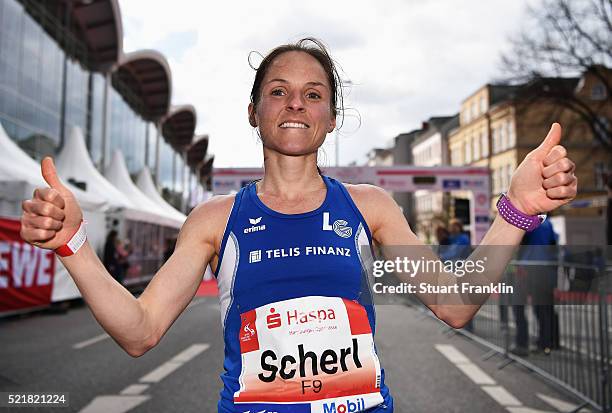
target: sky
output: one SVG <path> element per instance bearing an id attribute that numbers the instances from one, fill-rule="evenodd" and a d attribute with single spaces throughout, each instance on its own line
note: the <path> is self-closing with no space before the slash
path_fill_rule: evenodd
<path id="1" fill-rule="evenodd" d="M 451 0 L 319 1 L 297 2 L 276 0 L 233 2 L 228 1 L 210 2 L 195 0 L 152 1 L 148 0 L 120 0 L 124 37 L 124 52 L 155 48 L 167 57 L 172 73 L 172 105 L 192 104 L 197 110 L 196 134 L 209 134 L 209 153 L 215 154 L 215 167 L 257 167 L 263 164 L 262 147 L 255 131 L 248 123 L 247 108 L 255 72 L 249 65 L 249 55 L 254 66 L 261 60 L 257 53 L 264 55 L 276 46 L 308 36 L 319 38 L 328 46 L 332 56 L 342 69 L 341 76 L 347 83 L 345 98 L 346 115 L 341 131 L 329 134 L 319 154 L 319 165 L 334 166 L 338 141 L 340 166 L 365 163 L 367 152 L 376 147 L 389 147 L 394 137 L 417 128 L 431 116 L 451 115 L 457 113 L 461 102 L 482 85 L 501 78 L 500 53 L 509 48 L 509 37 L 519 31 L 528 4 L 537 4 L 536 0 L 455 1 Z"/>

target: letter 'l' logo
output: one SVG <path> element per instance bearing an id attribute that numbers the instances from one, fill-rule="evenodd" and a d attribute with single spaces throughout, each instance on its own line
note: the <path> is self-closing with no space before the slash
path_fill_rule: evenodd
<path id="1" fill-rule="evenodd" d="M 333 229 L 333 228 L 329 223 L 329 212 L 324 212 L 323 215 L 323 226 L 322 230 L 325 231 L 332 231 Z"/>

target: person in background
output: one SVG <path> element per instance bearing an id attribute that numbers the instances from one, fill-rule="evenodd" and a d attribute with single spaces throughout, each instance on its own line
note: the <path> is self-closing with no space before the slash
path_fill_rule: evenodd
<path id="1" fill-rule="evenodd" d="M 103 265 L 112 276 L 117 279 L 119 268 L 117 249 L 118 233 L 114 228 L 107 235 L 104 247 L 103 258 Z"/>
<path id="2" fill-rule="evenodd" d="M 526 287 L 532 298 L 533 309 L 538 323 L 538 329 L 537 350 L 549 355 L 553 347 L 553 338 L 558 327 L 555 322 L 557 318 L 554 309 L 554 291 L 557 275 L 556 255 L 557 235 L 554 231 L 549 220 L 545 220 L 537 229 L 524 235 L 519 254 L 520 260 L 526 262 L 519 270 L 526 278 Z M 513 353 L 523 356 L 528 355 L 529 346 L 528 337 L 528 323 L 524 313 L 524 304 L 513 305 L 513 311 L 517 328 L 516 345 Z M 531 265 L 529 261 L 535 261 Z M 543 265 L 542 262 L 549 262 Z"/>

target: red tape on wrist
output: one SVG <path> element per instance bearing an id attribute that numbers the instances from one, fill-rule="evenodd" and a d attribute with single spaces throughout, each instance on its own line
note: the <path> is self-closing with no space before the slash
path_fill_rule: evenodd
<path id="1" fill-rule="evenodd" d="M 75 233 L 66 244 L 63 245 L 54 250 L 55 253 L 62 257 L 70 256 L 76 253 L 82 246 L 86 240 L 85 221 L 83 220 Z"/>

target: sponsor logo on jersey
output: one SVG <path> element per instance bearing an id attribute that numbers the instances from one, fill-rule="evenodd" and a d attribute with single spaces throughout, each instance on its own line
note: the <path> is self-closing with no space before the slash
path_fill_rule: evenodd
<path id="1" fill-rule="evenodd" d="M 329 212 L 323 212 L 323 222 L 322 231 L 333 231 L 339 236 L 343 238 L 349 238 L 352 234 L 352 229 L 349 225 L 347 221 L 341 219 L 334 221 L 333 225 L 330 225 L 329 220 Z"/>
<path id="2" fill-rule="evenodd" d="M 323 413 L 348 413 L 357 412 L 365 410 L 365 402 L 364 398 L 360 397 L 360 398 L 351 399 L 347 399 L 345 402 L 341 403 L 334 402 L 324 403 L 323 408 Z"/>
<path id="3" fill-rule="evenodd" d="M 249 227 L 243 229 L 245 230 L 243 230 L 245 234 L 255 232 L 262 231 L 266 229 L 266 224 L 258 225 L 261 221 L 262 217 L 258 217 L 256 218 L 249 218 L 249 223 L 252 225 Z"/>
<path id="4" fill-rule="evenodd" d="M 320 323 L 327 320 L 336 320 L 336 315 L 334 309 L 330 308 L 326 309 L 321 308 L 319 309 L 313 309 L 309 311 L 299 311 L 296 309 L 286 311 L 285 316 L 287 326 L 308 324 L 314 322 Z M 282 319 L 281 314 L 276 312 L 275 308 L 270 308 L 270 314 L 266 317 L 267 327 L 270 329 L 277 328 L 282 325 Z"/>
<path id="5" fill-rule="evenodd" d="M 249 263 L 253 263 L 260 262 L 261 260 L 261 250 L 254 250 L 249 252 Z"/>

